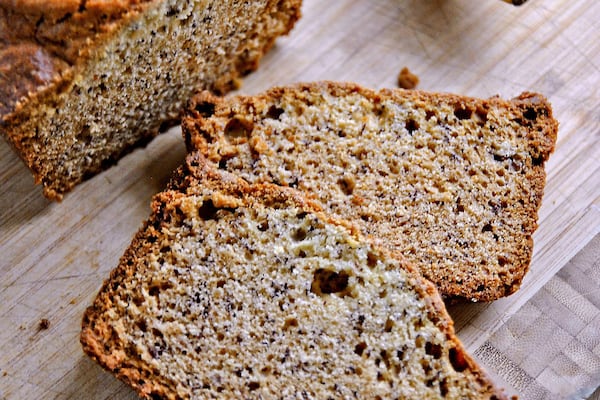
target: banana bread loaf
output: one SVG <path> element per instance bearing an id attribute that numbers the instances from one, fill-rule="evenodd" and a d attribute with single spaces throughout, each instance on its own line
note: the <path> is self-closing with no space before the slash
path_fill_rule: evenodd
<path id="1" fill-rule="evenodd" d="M 257 67 L 259 59 L 279 35 L 287 33 L 299 17 L 301 0 L 216 1 L 134 0 L 116 1 L 0 0 L 0 130 L 31 170 L 37 183 L 42 183 L 46 197 L 58 200 L 76 184 L 114 163 L 125 153 L 177 122 L 181 108 L 193 93 L 202 88 L 224 93 L 232 87 L 239 76 Z"/>
<path id="2" fill-rule="evenodd" d="M 318 206 L 293 189 L 267 184 L 252 185 L 223 171 L 212 170 L 200 155 L 191 155 L 168 190 L 155 196 L 152 213 L 84 316 L 81 340 L 85 352 L 147 398 L 298 399 L 356 398 L 363 399 L 426 398 L 430 399 L 505 398 L 464 350 L 454 333 L 452 323 L 434 286 L 425 280 L 399 257 L 362 239 L 356 228 L 318 212 Z"/>
<path id="3" fill-rule="evenodd" d="M 537 226 L 537 213 L 542 197 L 545 180 L 544 164 L 555 145 L 557 126 L 548 103 L 541 95 L 526 93 L 511 101 L 494 98 L 487 100 L 398 89 L 376 92 L 351 84 L 326 82 L 277 88 L 253 97 L 239 96 L 221 99 L 205 92 L 194 98 L 182 126 L 188 147 L 200 151 L 220 168 L 237 174 L 249 182 L 272 182 L 312 193 L 322 203 L 326 213 L 356 223 L 364 233 L 399 251 L 447 296 L 486 301 L 508 295 L 517 290 L 529 266 L 533 248 L 532 235 Z"/>

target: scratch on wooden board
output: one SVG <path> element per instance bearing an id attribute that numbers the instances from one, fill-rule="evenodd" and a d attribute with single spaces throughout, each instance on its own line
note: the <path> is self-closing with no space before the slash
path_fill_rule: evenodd
<path id="1" fill-rule="evenodd" d="M 11 287 L 15 287 L 27 285 L 32 285 L 51 282 L 67 280 L 79 278 L 86 278 L 92 276 L 98 276 L 103 275 L 99 270 L 94 272 L 77 274 L 48 278 L 38 279 L 29 281 L 19 282 L 15 282 L 5 285 L 0 286 L 3 289 L 7 289 Z"/>

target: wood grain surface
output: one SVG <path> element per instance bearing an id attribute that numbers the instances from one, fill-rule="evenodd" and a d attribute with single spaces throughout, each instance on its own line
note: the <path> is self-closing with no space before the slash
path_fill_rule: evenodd
<path id="1" fill-rule="evenodd" d="M 398 73 L 405 66 L 420 77 L 419 89 L 486 97 L 497 95 L 510 98 L 525 90 L 544 93 L 553 105 L 560 127 L 556 151 L 547 164 L 547 187 L 540 214 L 531 269 L 518 293 L 490 304 L 462 304 L 449 307 L 460 339 L 509 392 L 526 399 L 549 398 L 587 398 L 600 384 L 600 260 L 593 255 L 600 231 L 600 2 L 593 0 L 530 0 L 519 8 L 497 0 L 344 0 L 332 1 L 304 0 L 303 17 L 289 37 L 282 38 L 263 61 L 260 70 L 245 78 L 242 93 L 256 93 L 274 85 L 322 79 L 352 81 L 374 88 L 395 87 Z M 125 158 L 118 165 L 77 187 L 60 204 L 46 202 L 27 170 L 4 141 L 0 143 L 0 399 L 134 399 L 136 394 L 83 355 L 78 340 L 81 316 L 149 212 L 150 197 L 163 188 L 172 170 L 182 162 L 185 151 L 179 128 L 175 128 Z"/>

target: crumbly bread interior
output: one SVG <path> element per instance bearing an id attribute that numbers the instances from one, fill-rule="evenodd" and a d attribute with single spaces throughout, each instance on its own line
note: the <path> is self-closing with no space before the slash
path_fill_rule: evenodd
<path id="1" fill-rule="evenodd" d="M 142 395 L 149 398 L 197 398 L 296 399 L 503 398 L 503 393 L 497 390 L 468 355 L 454 335 L 452 325 L 434 286 L 389 252 L 365 241 L 349 224 L 336 221 L 319 212 L 316 205 L 296 191 L 266 184 L 251 186 L 227 174 L 214 172 L 192 155 L 187 172 L 180 171 L 180 181 L 154 199 L 154 214 L 137 236 L 84 318 L 81 340 L 86 352 L 135 388 Z"/>
<path id="2" fill-rule="evenodd" d="M 537 226 L 537 211 L 541 201 L 545 179 L 544 164 L 555 145 L 557 125 L 548 103 L 540 95 L 524 94 L 512 101 L 497 99 L 481 100 L 451 95 L 399 90 L 374 92 L 351 84 L 324 82 L 273 89 L 255 97 L 217 98 L 207 93 L 199 94 L 189 106 L 188 116 L 182 124 L 188 148 L 200 151 L 221 169 L 233 172 L 249 182 L 274 182 L 313 194 L 333 216 L 349 220 L 358 225 L 363 233 L 400 252 L 447 296 L 486 301 L 508 295 L 517 290 L 529 265 L 533 246 L 532 235 Z"/>
<path id="3" fill-rule="evenodd" d="M 35 174 L 37 182 L 43 183 L 46 197 L 57 199 L 82 180 L 104 169 L 138 144 L 143 143 L 178 121 L 181 108 L 193 93 L 202 88 L 223 92 L 235 87 L 238 76 L 256 68 L 259 58 L 270 47 L 277 36 L 288 32 L 299 15 L 300 0 L 283 1 L 265 0 L 247 2 L 199 0 L 185 1 L 151 1 L 134 19 L 123 15 L 122 27 L 117 20 L 107 30 L 115 30 L 109 35 L 100 36 L 94 48 L 87 49 L 79 63 L 62 72 L 62 76 L 29 99 L 24 99 L 14 113 L 5 118 L 3 131 Z M 40 50 L 34 54 L 40 58 L 44 53 Z M 68 13 L 63 19 L 76 18 Z M 71 38 L 64 38 L 65 43 L 70 43 Z"/>

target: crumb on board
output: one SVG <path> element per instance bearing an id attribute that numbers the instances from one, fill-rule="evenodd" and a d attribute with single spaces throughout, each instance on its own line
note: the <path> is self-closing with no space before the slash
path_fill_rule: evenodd
<path id="1" fill-rule="evenodd" d="M 398 87 L 405 89 L 414 89 L 418 85 L 419 81 L 418 76 L 412 73 L 407 67 L 403 67 L 398 76 Z"/>
<path id="2" fill-rule="evenodd" d="M 44 318 L 42 319 L 41 319 L 38 326 L 40 330 L 45 330 L 49 328 L 50 326 L 50 322 L 48 319 Z"/>

